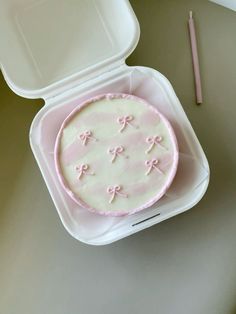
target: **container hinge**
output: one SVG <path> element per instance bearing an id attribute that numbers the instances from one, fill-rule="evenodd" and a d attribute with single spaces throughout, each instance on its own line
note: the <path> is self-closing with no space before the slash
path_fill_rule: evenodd
<path id="1" fill-rule="evenodd" d="M 94 75 L 94 72 L 92 76 L 88 76 L 87 79 L 83 79 L 82 82 L 79 78 L 75 80 L 65 88 L 65 86 L 60 89 L 59 89 L 57 93 L 50 94 L 45 97 L 44 98 L 46 104 L 49 104 L 53 102 L 58 98 L 63 98 L 67 96 L 68 94 L 72 94 L 74 89 L 75 91 L 79 86 L 82 91 L 88 84 L 92 86 L 93 85 L 103 77 L 103 81 L 104 80 L 110 76 L 111 76 L 111 72 L 114 76 L 116 72 L 121 72 L 121 68 L 123 67 L 125 71 L 127 66 L 124 61 L 114 64 L 113 65 L 113 66 L 107 68 L 102 71 L 98 72 Z"/>

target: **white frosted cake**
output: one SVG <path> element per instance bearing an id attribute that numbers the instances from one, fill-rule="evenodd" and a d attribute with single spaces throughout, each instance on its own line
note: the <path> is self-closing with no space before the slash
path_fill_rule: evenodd
<path id="1" fill-rule="evenodd" d="M 163 196 L 171 184 L 176 173 L 178 162 L 178 148 L 176 138 L 170 123 L 157 109 L 141 99 L 132 95 L 120 94 L 105 94 L 93 98 L 79 105 L 64 121 L 57 136 L 55 147 L 55 164 L 59 179 L 63 187 L 73 200 L 86 209 L 99 214 L 117 216 L 131 214 L 151 206 Z"/>

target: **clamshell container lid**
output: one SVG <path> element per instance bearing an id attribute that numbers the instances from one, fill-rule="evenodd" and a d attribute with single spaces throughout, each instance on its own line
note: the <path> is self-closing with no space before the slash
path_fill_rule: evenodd
<path id="1" fill-rule="evenodd" d="M 128 0 L 8 0 L 2 0 L 1 4 L 0 17 L 0 35 L 1 39 L 0 52 L 0 59 L 1 69 L 8 84 L 15 93 L 28 98 L 47 98 L 63 92 L 87 80 L 122 64 L 127 56 L 133 51 L 139 39 L 139 25 Z"/>

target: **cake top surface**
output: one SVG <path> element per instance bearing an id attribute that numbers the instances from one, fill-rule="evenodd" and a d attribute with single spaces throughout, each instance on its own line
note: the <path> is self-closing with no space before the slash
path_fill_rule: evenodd
<path id="1" fill-rule="evenodd" d="M 130 214 L 151 206 L 164 194 L 170 185 L 175 175 L 178 162 L 178 149 L 176 140 L 173 130 L 166 118 L 153 107 L 143 100 L 135 96 L 123 94 L 108 94 L 95 97 L 78 106 L 64 121 L 58 134 L 55 147 L 55 164 L 59 178 L 65 190 L 77 203 L 91 211 L 101 214 L 114 216 Z"/>

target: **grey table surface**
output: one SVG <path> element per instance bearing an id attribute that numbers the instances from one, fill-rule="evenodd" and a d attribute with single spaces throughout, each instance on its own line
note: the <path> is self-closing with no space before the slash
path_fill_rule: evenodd
<path id="1" fill-rule="evenodd" d="M 209 160 L 211 171 L 211 180 L 207 193 L 200 203 L 189 211 L 113 244 L 101 247 L 94 247 L 83 244 L 73 239 L 63 228 L 30 149 L 28 139 L 28 131 L 33 118 L 42 105 L 42 100 L 26 100 L 13 94 L 1 77 L 0 82 L 0 133 L 1 145 L 0 168 L 0 313 L 9 314 L 43 313 L 58 314 L 72 313 L 89 314 L 123 313 L 198 314 L 236 314 L 236 147 L 235 142 L 236 122 L 236 13 L 204 0 L 132 0 L 131 3 L 141 24 L 141 38 L 138 46 L 127 62 L 132 65 L 143 65 L 156 68 L 170 80 L 192 124 Z M 196 19 L 203 84 L 204 104 L 199 107 L 195 105 L 193 77 L 186 20 L 190 9 L 194 11 Z"/>

